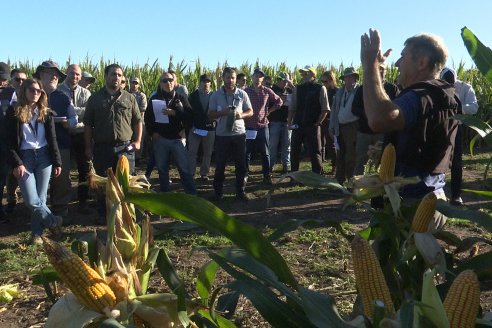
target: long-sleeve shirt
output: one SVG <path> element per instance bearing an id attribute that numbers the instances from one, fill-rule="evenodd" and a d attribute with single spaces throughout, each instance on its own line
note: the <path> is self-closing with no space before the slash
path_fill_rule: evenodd
<path id="1" fill-rule="evenodd" d="M 268 113 L 268 104 L 273 103 L 272 109 L 277 109 L 282 106 L 283 102 L 279 96 L 274 93 L 271 89 L 263 86 L 259 86 L 258 92 L 254 87 L 249 87 L 244 90 L 248 94 L 252 107 L 253 111 L 253 115 L 250 117 L 245 119 L 245 124 L 248 129 L 256 129 L 263 128 L 268 125 L 268 121 L 267 117 Z"/>
<path id="2" fill-rule="evenodd" d="M 87 89 L 77 85 L 74 89 L 70 88 L 66 83 L 59 84 L 57 89 L 63 92 L 69 97 L 71 101 L 78 118 L 78 122 L 74 127 L 70 129 L 72 133 L 83 133 L 84 129 L 83 118 L 85 114 L 85 111 L 88 100 L 92 93 Z"/>
<path id="3" fill-rule="evenodd" d="M 462 104 L 462 110 L 464 114 L 468 114 L 472 115 L 477 113 L 478 109 L 478 104 L 474 89 L 471 85 L 463 81 L 457 80 L 454 85 L 455 87 L 455 92 Z"/>

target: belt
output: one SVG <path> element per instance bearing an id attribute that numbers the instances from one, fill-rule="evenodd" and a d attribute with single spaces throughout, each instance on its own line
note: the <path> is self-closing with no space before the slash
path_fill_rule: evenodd
<path id="1" fill-rule="evenodd" d="M 130 143 L 130 141 L 125 141 L 121 142 L 118 142 L 114 143 L 114 146 L 117 147 L 126 145 Z"/>
<path id="2" fill-rule="evenodd" d="M 96 142 L 93 144 L 104 145 L 108 145 L 113 147 L 117 147 L 127 145 L 131 142 L 129 141 L 124 141 L 120 142 Z"/>

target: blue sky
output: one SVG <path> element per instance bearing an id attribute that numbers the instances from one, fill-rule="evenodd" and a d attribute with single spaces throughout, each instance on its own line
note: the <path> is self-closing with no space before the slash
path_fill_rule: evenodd
<path id="1" fill-rule="evenodd" d="M 0 60 L 29 61 L 36 65 L 46 59 L 50 58 L 62 64 L 70 57 L 72 62 L 78 62 L 88 57 L 93 62 L 98 62 L 101 56 L 106 60 L 114 60 L 125 65 L 152 63 L 156 60 L 166 67 L 171 54 L 175 63 L 183 60 L 193 68 L 196 59 L 200 58 L 202 65 L 211 68 L 226 61 L 234 67 L 247 62 L 274 65 L 283 61 L 290 67 L 312 64 L 359 66 L 360 36 L 371 27 L 380 30 L 384 49 L 392 47 L 394 51 L 388 62 L 396 62 L 407 37 L 424 32 L 440 35 L 448 46 L 450 57 L 447 65 L 456 66 L 462 59 L 470 67 L 471 61 L 460 36 L 461 27 L 467 26 L 487 45 L 492 47 L 490 16 L 492 12 L 492 0 L 472 1 L 390 1 L 386 0 L 372 1 L 355 0 L 351 1 L 257 1 L 190 1 L 184 0 L 150 1 L 146 0 L 132 1 L 97 1 L 93 0 L 71 1 L 48 1 L 27 0 L 11 2 L 2 9 L 10 12 L 2 17 L 5 43 L 0 48 Z"/>

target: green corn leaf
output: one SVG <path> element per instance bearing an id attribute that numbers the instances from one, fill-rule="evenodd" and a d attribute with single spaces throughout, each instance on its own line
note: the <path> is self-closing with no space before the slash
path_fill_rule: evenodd
<path id="1" fill-rule="evenodd" d="M 205 310 L 199 310 L 198 313 L 205 318 L 211 322 L 215 322 L 219 328 L 236 328 L 237 326 L 233 323 L 227 319 L 217 314 L 216 314 L 214 318 L 212 318 L 209 312 Z M 204 327 L 209 327 L 208 325 L 204 325 Z"/>
<path id="2" fill-rule="evenodd" d="M 482 74 L 485 76 L 488 81 L 492 82 L 492 50 L 486 46 L 475 36 L 471 30 L 464 26 L 461 31 L 461 35 L 467 49 L 473 60 Z"/>
<path id="3" fill-rule="evenodd" d="M 457 274 L 467 269 L 473 270 L 477 275 L 480 281 L 487 279 L 492 279 L 492 266 L 489 264 L 492 263 L 492 252 L 486 252 L 488 253 L 481 254 L 471 258 L 458 267 L 456 274 Z"/>
<path id="4" fill-rule="evenodd" d="M 228 215 L 213 204 L 202 198 L 190 195 L 179 193 L 130 193 L 126 196 L 125 201 L 133 203 L 138 206 L 142 207 L 156 214 L 173 218 L 184 221 L 191 222 L 220 233 L 245 250 L 256 259 L 271 268 L 279 278 L 283 282 L 295 287 L 297 282 L 282 256 L 278 252 L 261 233 L 248 224 L 243 223 Z"/>
<path id="5" fill-rule="evenodd" d="M 239 292 L 246 296 L 253 304 L 258 311 L 263 317 L 267 321 L 274 327 L 307 327 L 305 328 L 314 327 L 304 313 L 297 310 L 293 307 L 284 302 L 269 288 L 257 280 L 250 277 L 238 271 L 228 264 L 226 260 L 214 254 L 209 255 L 214 260 L 229 274 L 236 280 L 226 285 L 225 287 Z"/>
<path id="6" fill-rule="evenodd" d="M 213 284 L 215 280 L 216 273 L 219 267 L 215 261 L 210 261 L 202 266 L 198 275 L 196 283 L 196 287 L 198 294 L 202 300 L 202 304 L 208 307 L 208 300 Z"/>
<path id="7" fill-rule="evenodd" d="M 443 214 L 448 217 L 453 218 L 457 218 L 466 219 L 473 222 L 477 223 L 490 232 L 492 232 L 492 216 L 486 213 L 480 212 L 474 210 L 462 209 L 455 206 L 449 205 L 446 201 L 442 200 L 438 200 L 436 204 L 436 209 Z"/>
<path id="8" fill-rule="evenodd" d="M 178 301 L 177 305 L 178 315 L 180 322 L 186 327 L 190 322 L 189 318 L 187 314 L 186 304 L 186 300 L 187 296 L 184 283 L 182 279 L 180 279 L 167 254 L 165 250 L 162 248 L 157 257 L 157 264 L 159 271 L 167 284 L 171 289 L 178 297 Z"/>

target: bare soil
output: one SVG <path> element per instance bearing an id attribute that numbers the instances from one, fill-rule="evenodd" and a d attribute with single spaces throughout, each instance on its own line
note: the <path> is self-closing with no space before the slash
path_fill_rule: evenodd
<path id="1" fill-rule="evenodd" d="M 341 211 L 341 205 L 344 200 L 339 194 L 324 190 L 315 190 L 292 187 L 287 181 L 277 186 L 268 207 L 265 196 L 269 188 L 263 185 L 259 166 L 254 166 L 255 172 L 251 173 L 247 190 L 253 198 L 248 203 L 234 200 L 234 174 L 228 171 L 225 186 L 225 199 L 217 204 L 223 210 L 239 219 L 252 225 L 263 231 L 274 228 L 289 219 L 314 220 L 321 226 L 329 220 L 351 223 L 354 231 L 365 228 L 370 216 L 362 207 L 357 206 Z M 338 307 L 348 309 L 354 298 L 354 285 L 349 254 L 339 254 L 331 258 L 326 254 L 320 259 L 320 250 L 330 250 L 336 253 L 341 239 L 327 239 L 307 243 L 297 240 L 298 232 L 293 232 L 276 245 L 285 257 L 291 269 L 301 283 L 309 283 L 311 288 L 335 295 Z M 0 277 L 0 284 L 18 283 L 25 296 L 6 304 L 0 304 L 0 327 L 43 327 L 48 315 L 51 304 L 43 288 L 31 284 L 31 272 L 12 272 L 6 276 Z M 9 223 L 0 225 L 0 248 L 12 247 L 21 254 L 26 251 L 30 228 L 28 212 L 20 203 L 16 208 Z M 83 215 L 77 212 L 77 204 L 75 200 L 70 206 L 70 216 L 73 220 L 72 226 L 65 227 L 65 238 L 72 239 L 83 233 L 93 230 L 103 232 L 105 228 L 94 224 L 96 213 L 92 206 L 92 213 Z M 206 255 L 189 256 L 190 247 L 181 247 L 170 255 L 178 270 L 193 275 L 196 271 L 207 259 Z M 268 327 L 248 301 L 242 300 L 239 307 L 237 325 L 244 327 Z M 466 193 L 462 196 L 470 209 L 492 208 L 492 200 Z M 482 173 L 464 168 L 464 188 L 481 189 Z M 485 311 L 492 309 L 492 284 L 482 284 L 482 305 Z M 174 224 L 173 219 L 153 217 L 152 222 L 156 232 L 163 231 Z M 212 196 L 212 181 L 205 182 L 197 181 L 198 195 L 206 198 Z M 475 235 L 484 231 L 464 227 L 450 227 L 451 231 L 461 236 Z M 152 279 L 151 290 L 162 292 L 166 285 L 156 272 Z M 317 271 L 314 263 L 321 261 L 333 261 L 331 270 Z M 172 171 L 173 189 L 180 192 L 181 187 L 177 173 Z M 153 176 L 152 183 L 157 185 L 158 179 Z M 279 177 L 280 173 L 274 173 L 274 180 Z M 39 247 L 39 256 L 45 256 Z"/>

